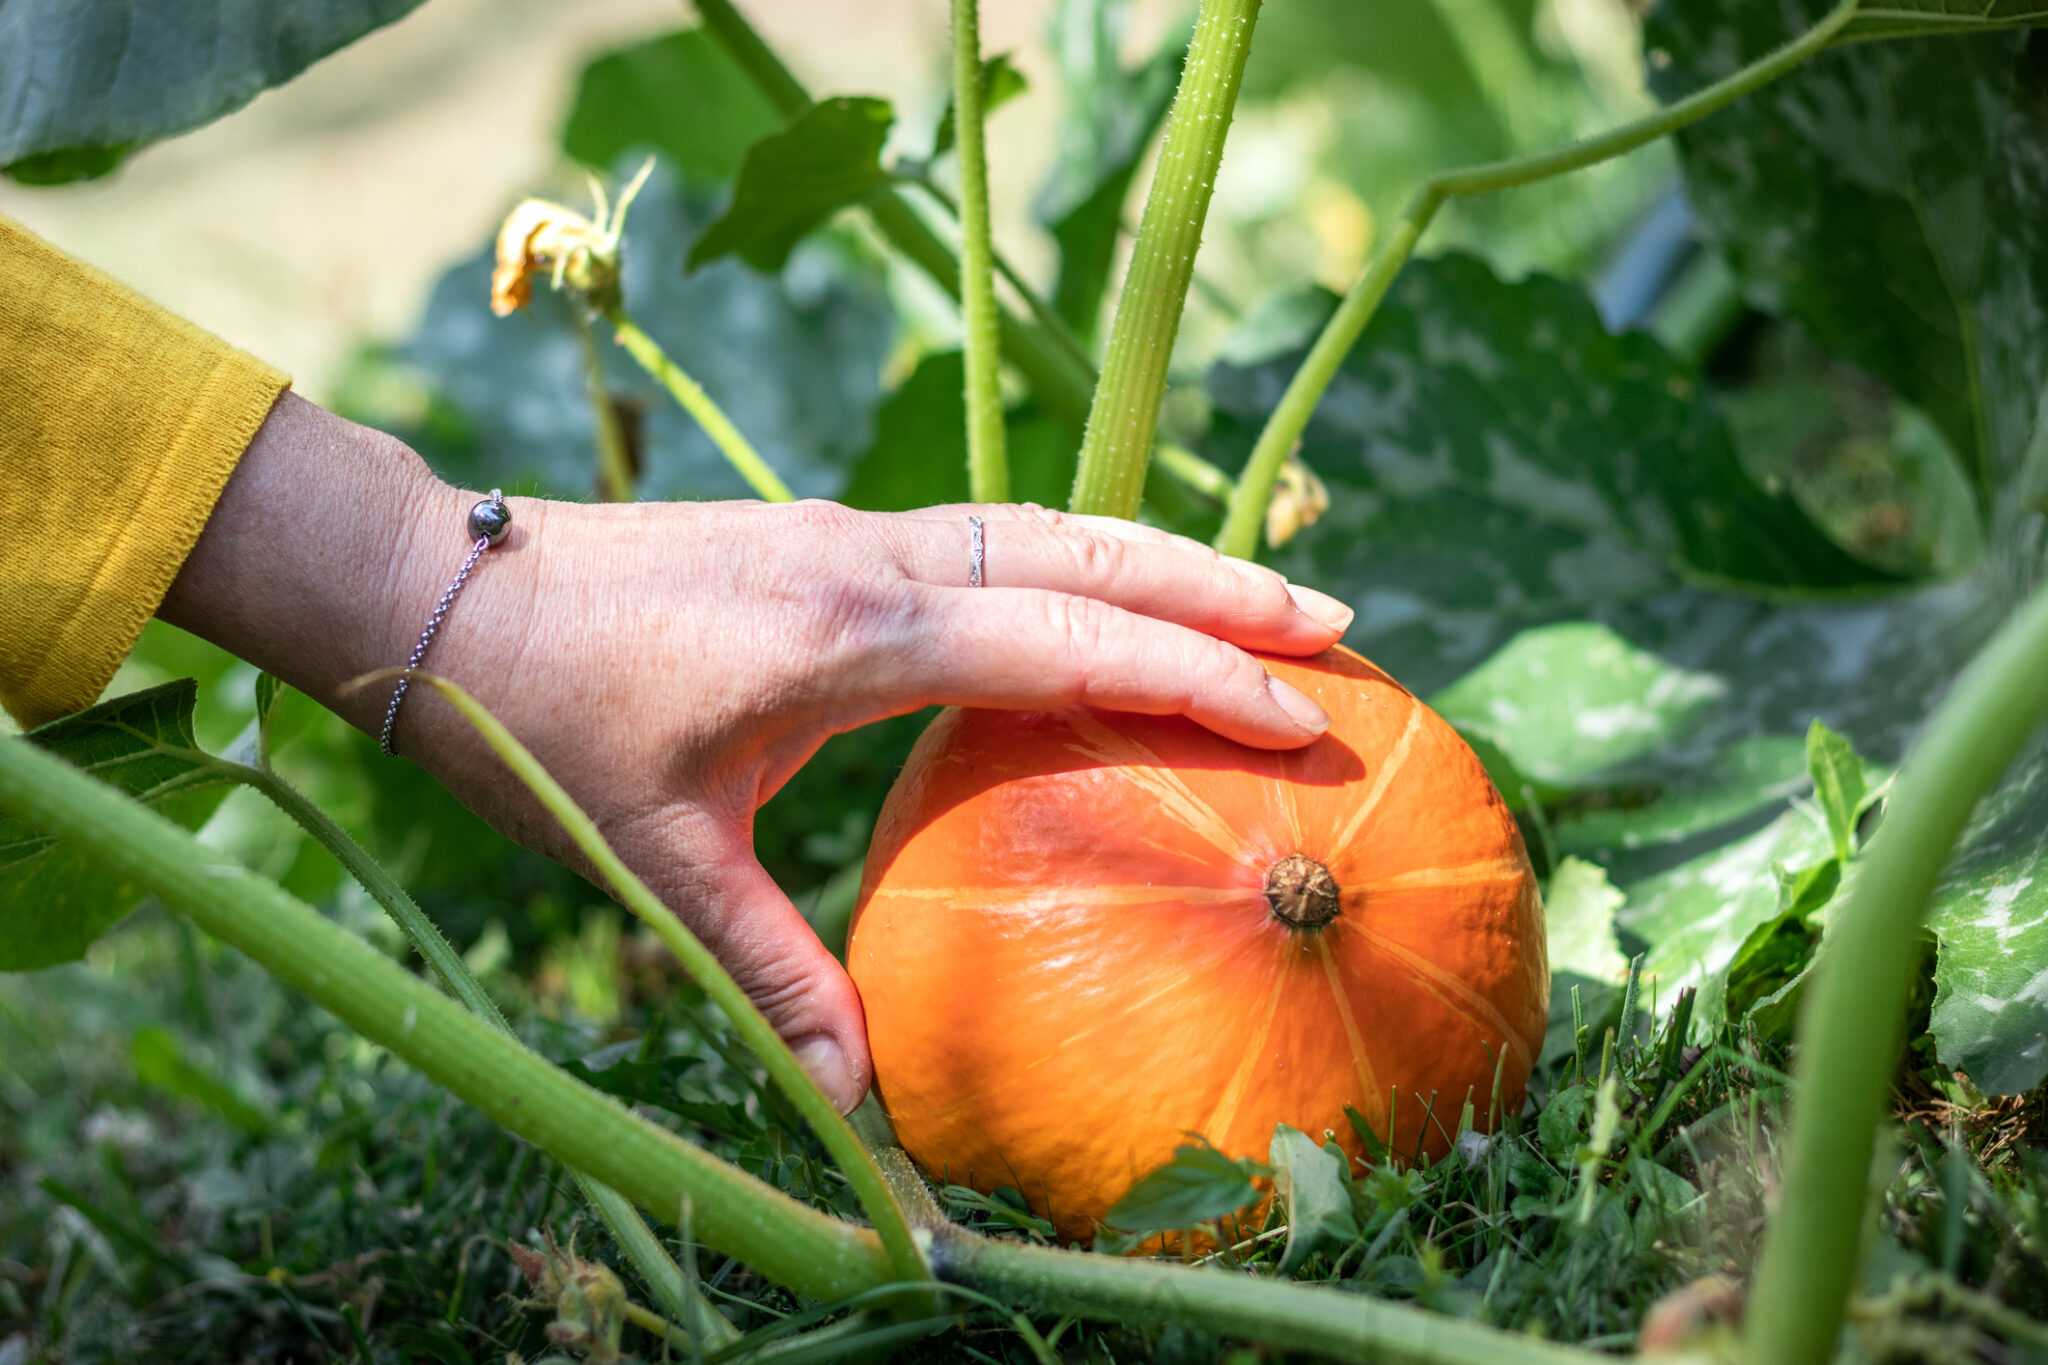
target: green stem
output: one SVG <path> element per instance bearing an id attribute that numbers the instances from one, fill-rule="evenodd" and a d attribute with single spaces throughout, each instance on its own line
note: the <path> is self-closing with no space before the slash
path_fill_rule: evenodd
<path id="1" fill-rule="evenodd" d="M 1113 324 L 1084 439 L 1070 506 L 1076 512 L 1134 517 L 1138 510 L 1172 353 L 1261 0 L 1203 0 Z"/>
<path id="2" fill-rule="evenodd" d="M 1234 492 L 1234 482 L 1228 474 L 1212 463 L 1193 452 L 1172 442 L 1161 441 L 1155 449 L 1153 459 L 1159 468 L 1190 488 L 1219 503 L 1228 503 Z"/>
<path id="3" fill-rule="evenodd" d="M 1857 1268 L 1876 1130 L 1886 1111 L 1889 1083 L 1900 1052 L 1907 1001 L 1926 907 L 1958 837 L 1979 801 L 2048 711 L 2048 590 L 2040 591 L 2007 623 L 1961 676 L 1916 741 L 1850 895 L 1827 937 L 1799 1019 L 1791 1130 L 1780 1209 L 1769 1225 L 1744 1326 L 1750 1359 L 1760 1365 L 1820 1365 L 1831 1358 Z"/>
<path id="4" fill-rule="evenodd" d="M 962 239 L 960 271 L 964 333 L 965 398 L 970 498 L 978 502 L 1001 502 L 1008 498 L 1004 413 L 1000 389 L 1000 340 L 993 268 L 977 0 L 953 0 L 954 110 L 961 189 L 960 216 Z"/>
<path id="5" fill-rule="evenodd" d="M 580 306 L 573 308 L 576 329 L 583 355 L 587 390 L 592 413 L 595 442 L 598 456 L 598 492 L 601 500 L 615 502 L 633 501 L 633 475 L 622 426 L 603 377 L 601 361 L 590 322 Z"/>
<path id="6" fill-rule="evenodd" d="M 1018 1307 L 1104 1320 L 1180 1326 L 1260 1342 L 1285 1350 L 1315 1352 L 1346 1360 L 1369 1360 L 1378 1365 L 1466 1365 L 1483 1360 L 1492 1365 L 1593 1365 L 1613 1358 L 1366 1296 L 1218 1270 L 1198 1270 L 1162 1262 L 1082 1255 L 1010 1241 L 983 1239 L 952 1229 L 935 1240 L 932 1259 L 942 1279 L 972 1287 Z"/>
<path id="7" fill-rule="evenodd" d="M 258 792 L 293 819 L 343 866 L 387 913 L 447 988 L 472 1014 L 508 1036 L 515 1036 L 494 1001 L 436 926 L 391 874 L 339 825 L 267 765 L 252 766 L 202 755 L 211 767 Z M 626 1198 L 580 1171 L 572 1169 L 586 1200 L 669 1314 L 679 1319 L 705 1322 L 705 1344 L 715 1346 L 738 1338 L 737 1328 L 688 1288 L 680 1269 Z M 694 1317 L 689 1309 L 693 1297 L 698 1299 Z"/>
<path id="8" fill-rule="evenodd" d="M 794 501 L 794 494 L 697 382 L 670 359 L 666 352 L 621 309 L 608 316 L 619 342 L 638 363 L 663 386 L 696 421 L 758 495 L 770 502 Z"/>
<path id="9" fill-rule="evenodd" d="M 709 950 L 618 857 L 591 820 L 510 731 L 462 688 L 439 675 L 421 672 L 413 676 L 433 686 L 455 706 L 563 828 L 620 903 L 651 927 L 705 994 L 727 1015 L 741 1039 L 752 1049 L 774 1083 L 806 1119 L 847 1178 L 876 1228 L 895 1279 L 920 1281 L 930 1276 L 906 1218 L 885 1178 L 842 1115 L 806 1073 L 780 1035 Z"/>
<path id="10" fill-rule="evenodd" d="M 1216 545 L 1223 552 L 1247 559 L 1256 553 L 1266 507 L 1281 465 L 1298 442 L 1317 404 L 1441 205 L 1448 199 L 1469 197 L 1552 178 L 1619 156 L 1689 125 L 1786 74 L 1828 46 L 1856 14 L 1859 0 L 1843 0 L 1808 31 L 1726 78 L 1652 114 L 1597 135 L 1543 152 L 1438 174 L 1425 181 L 1325 327 L 1268 420 L 1241 476 Z"/>
<path id="11" fill-rule="evenodd" d="M 1016 316 L 1009 308 L 998 306 L 998 326 L 1002 352 L 1031 385 L 1033 393 L 1048 413 L 1078 430 L 1087 418 L 1095 376 L 1083 357 L 1068 350 L 1053 333 Z M 809 93 L 728 0 L 695 0 L 701 23 L 785 118 L 794 118 L 813 104 Z M 960 296 L 960 260 L 900 192 L 887 188 L 868 199 L 864 209 L 885 239 L 957 300 Z"/>
<path id="12" fill-rule="evenodd" d="M 672 1212 L 691 1199 L 701 1240 L 808 1296 L 833 1300 L 895 1279 L 877 1238 L 867 1229 L 824 1215 L 766 1186 L 575 1080 L 275 885 L 198 844 L 189 832 L 24 740 L 0 742 L 0 809 L 38 830 L 70 841 L 111 871 L 151 891 L 166 907 L 237 950 L 509 1131 L 630 1197 L 644 1210 Z"/>

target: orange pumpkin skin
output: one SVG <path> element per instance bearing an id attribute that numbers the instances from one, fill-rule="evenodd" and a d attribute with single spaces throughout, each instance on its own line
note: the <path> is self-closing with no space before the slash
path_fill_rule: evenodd
<path id="1" fill-rule="evenodd" d="M 1128 1188 L 1197 1132 L 1229 1155 L 1264 1158 L 1277 1121 L 1361 1151 L 1343 1109 L 1354 1105 L 1398 1151 L 1443 1154 L 1467 1096 L 1484 1123 L 1498 1070 L 1502 1110 L 1518 1106 L 1547 1021 L 1548 981 L 1542 907 L 1519 831 L 1477 758 L 1450 726 L 1368 661 L 1339 648 L 1310 660 L 1264 659 L 1271 672 L 1315 698 L 1332 718 L 1331 730 L 1307 749 L 1270 753 L 1226 741 L 1182 718 L 1119 715 L 1077 706 L 1049 712 L 944 711 L 922 737 L 880 815 L 849 940 L 848 965 L 863 999 L 879 1094 L 908 1153 L 933 1176 L 982 1190 L 1015 1187 L 1068 1238 L 1085 1238 Z M 1335 917 L 1315 928 L 1283 921 L 1266 896 L 1270 869 L 1296 853 L 1322 864 L 1335 884 Z"/>

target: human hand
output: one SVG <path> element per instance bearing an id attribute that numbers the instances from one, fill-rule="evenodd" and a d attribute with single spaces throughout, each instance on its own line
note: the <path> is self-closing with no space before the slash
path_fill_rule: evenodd
<path id="1" fill-rule="evenodd" d="M 1310 743 L 1327 722 L 1313 702 L 1269 677 L 1245 649 L 1308 655 L 1335 643 L 1351 613 L 1339 603 L 1192 542 L 1124 522 L 1004 506 L 872 515 L 829 504 L 661 503 L 592 506 L 514 498 L 512 534 L 484 558 L 437 637 L 426 666 L 463 684 L 517 734 L 592 817 L 624 860 L 708 944 L 842 1109 L 858 1104 L 870 1078 L 860 1003 L 850 980 L 752 854 L 753 814 L 831 734 L 931 704 L 1041 708 L 1076 702 L 1151 713 L 1180 713 L 1238 741 L 1277 749 Z M 464 551 L 463 518 L 478 495 L 441 486 L 402 447 L 287 396 L 250 450 L 166 606 L 166 615 L 258 662 L 375 733 L 389 691 L 340 695 L 348 678 L 402 661 Z M 397 722 L 396 744 L 508 837 L 581 867 L 561 831 L 443 700 L 414 687 Z M 987 587 L 968 588 L 968 512 L 985 519 Z M 366 508 L 378 524 L 349 531 L 339 507 Z M 391 558 L 347 553 L 366 542 Z"/>

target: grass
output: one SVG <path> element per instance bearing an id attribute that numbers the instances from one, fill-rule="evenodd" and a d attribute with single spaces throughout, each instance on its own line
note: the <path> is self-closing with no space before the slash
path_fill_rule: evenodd
<path id="1" fill-rule="evenodd" d="M 549 1232 L 618 1267 L 560 1169 L 270 982 L 251 966 L 145 910 L 79 965 L 0 983 L 0 1361 L 497 1361 L 546 1355 L 548 1311 L 526 1304 L 506 1242 Z M 1584 1034 L 1584 1072 L 1567 1035 L 1540 1070 L 1530 1100 L 1493 1135 L 1424 1168 L 1393 1158 L 1349 1173 L 1357 1239 L 1327 1244 L 1300 1268 L 1302 1278 L 1619 1352 L 1633 1350 L 1646 1317 L 1726 1308 L 1712 1278 L 1745 1279 L 1773 1196 L 1782 1056 L 1728 1030 L 1709 1048 L 1679 1047 L 1668 1018 L 1611 1052 L 1590 1036 L 1614 1024 L 1618 1002 Z M 2038 1145 L 2048 1113 L 2039 1097 L 1987 1102 L 1917 1052 L 1898 1078 L 1899 1124 L 1880 1164 L 1885 1190 L 1848 1351 L 1872 1361 L 2048 1360 L 2048 1179 Z M 494 984 L 525 1009 L 523 1030 L 537 1046 L 802 1198 L 847 1213 L 846 1186 L 708 1011 L 627 939 L 613 964 L 581 963 L 585 947 L 558 942 L 505 963 Z M 1067 1361 L 1251 1361 L 1246 1343 L 1049 1319 L 1034 1325 L 1049 1353 Z M 1002 1314 L 968 1305 L 901 1349 L 902 1360 L 1036 1361 L 1038 1348 Z M 708 1256 L 699 1267 L 708 1291 L 743 1332 L 841 1316 Z M 1286 1240 L 1277 1212 L 1210 1255 L 1249 1274 L 1272 1274 Z M 953 1190 L 941 1200 L 954 1217 L 1005 1236 L 1043 1235 L 1005 1199 Z M 616 1015 L 600 1022 L 576 1013 L 574 975 L 616 965 Z M 853 1323 L 846 1348 L 899 1329 L 877 1316 Z M 659 1360 L 655 1339 L 629 1327 L 626 1348 Z M 649 1298 L 619 1267 L 635 1301 Z"/>

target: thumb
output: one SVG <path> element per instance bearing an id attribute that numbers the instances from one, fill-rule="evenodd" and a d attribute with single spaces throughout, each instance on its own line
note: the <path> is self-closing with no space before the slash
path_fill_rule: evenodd
<path id="1" fill-rule="evenodd" d="M 663 896 L 672 907 L 684 909 L 686 920 L 786 1042 L 802 1066 L 842 1113 L 850 1112 L 865 1096 L 871 1076 L 862 1005 L 850 977 L 753 855 L 749 842 L 741 836 L 720 841 L 724 846 L 711 851 L 700 847 L 670 864 L 683 869 L 676 897 Z"/>

